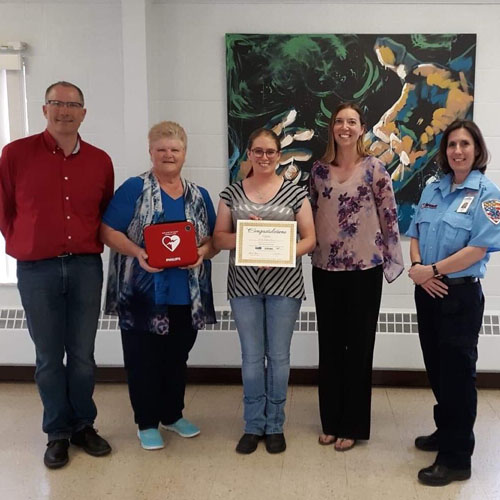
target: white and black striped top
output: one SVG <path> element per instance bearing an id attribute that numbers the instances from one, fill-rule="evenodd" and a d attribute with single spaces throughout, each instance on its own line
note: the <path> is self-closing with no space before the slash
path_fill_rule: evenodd
<path id="1" fill-rule="evenodd" d="M 292 298 L 305 299 L 305 293 L 301 261 L 301 257 L 297 258 L 297 265 L 293 268 L 276 268 L 264 269 L 248 266 L 235 266 L 235 249 L 230 251 L 228 275 L 228 299 L 236 297 L 257 295 L 261 294 L 285 296 Z M 220 193 L 220 197 L 231 211 L 234 231 L 238 220 L 248 219 L 252 214 L 266 220 L 281 220 L 286 221 L 295 220 L 298 213 L 307 194 L 304 189 L 285 180 L 277 194 L 269 202 L 261 204 L 250 201 L 246 196 L 241 181 L 228 186 Z"/>

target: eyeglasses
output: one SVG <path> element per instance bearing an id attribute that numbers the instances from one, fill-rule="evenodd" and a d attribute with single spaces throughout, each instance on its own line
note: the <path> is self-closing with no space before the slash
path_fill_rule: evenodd
<path id="1" fill-rule="evenodd" d="M 258 158 L 260 158 L 264 156 L 264 154 L 270 159 L 274 158 L 279 153 L 278 151 L 274 149 L 270 149 L 266 150 L 260 148 L 256 148 L 251 150 L 252 153 Z"/>
<path id="2" fill-rule="evenodd" d="M 45 104 L 50 105 L 59 108 L 68 107 L 66 108 L 76 109 L 83 108 L 83 104 L 78 102 L 67 102 L 56 100 L 48 100 Z"/>

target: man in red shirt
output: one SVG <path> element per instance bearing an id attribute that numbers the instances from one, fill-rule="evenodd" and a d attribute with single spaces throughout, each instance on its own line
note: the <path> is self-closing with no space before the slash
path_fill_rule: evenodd
<path id="1" fill-rule="evenodd" d="M 114 179 L 112 161 L 105 152 L 83 141 L 77 132 L 86 114 L 83 94 L 79 88 L 69 82 L 58 82 L 47 88 L 43 110 L 48 126 L 43 133 L 17 140 L 4 147 L 0 159 L 0 229 L 5 238 L 7 253 L 17 259 L 18 287 L 36 352 L 36 381 L 44 407 L 43 431 L 48 434 L 48 443 L 44 458 L 45 465 L 50 468 L 63 467 L 68 461 L 68 450 L 70 442 L 94 456 L 107 455 L 111 450 L 109 444 L 97 434 L 93 426 L 97 411 L 92 398 L 95 380 L 94 344 L 101 302 L 103 245 L 97 237 L 101 216 L 113 194 Z"/>

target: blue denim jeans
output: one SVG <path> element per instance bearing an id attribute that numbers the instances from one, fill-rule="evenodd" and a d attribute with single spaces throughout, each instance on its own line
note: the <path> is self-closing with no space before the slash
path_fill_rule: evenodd
<path id="1" fill-rule="evenodd" d="M 49 440 L 69 438 L 72 433 L 94 423 L 97 412 L 93 399 L 95 363 L 94 358 L 94 346 L 101 301 L 102 277 L 102 263 L 100 255 L 73 255 L 36 261 L 18 262 L 17 273 L 20 296 L 26 313 L 28 328 L 36 349 L 36 367 L 35 378 L 44 408 L 42 428 Z"/>
<path id="2" fill-rule="evenodd" d="M 242 368 L 245 432 L 258 435 L 282 433 L 285 419 L 284 407 L 285 407 L 290 367 L 290 347 L 293 330 L 300 308 L 301 300 L 281 296 L 259 295 L 258 296 L 238 297 L 231 299 L 231 307 L 238 331 L 242 350 Z"/>

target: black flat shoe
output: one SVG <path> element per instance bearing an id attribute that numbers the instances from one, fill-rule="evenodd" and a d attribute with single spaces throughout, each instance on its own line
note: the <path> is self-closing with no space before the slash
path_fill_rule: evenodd
<path id="1" fill-rule="evenodd" d="M 46 450 L 44 456 L 44 463 L 48 468 L 52 469 L 56 469 L 62 467 L 68 463 L 69 459 L 68 453 L 69 443 L 68 439 L 56 439 L 48 442 Z"/>
<path id="2" fill-rule="evenodd" d="M 415 439 L 415 447 L 423 451 L 439 451 L 439 443 L 438 432 L 437 430 L 430 435 L 424 436 L 420 436 Z"/>
<path id="3" fill-rule="evenodd" d="M 71 439 L 71 443 L 84 449 L 84 451 L 93 456 L 103 456 L 108 454 L 111 452 L 111 448 L 108 442 L 97 434 L 97 432 L 92 426 L 88 426 L 77 432 L 73 433 Z"/>
<path id="4" fill-rule="evenodd" d="M 245 433 L 240 439 L 236 447 L 236 452 L 243 454 L 248 454 L 252 453 L 257 449 L 258 443 L 263 437 L 255 434 Z"/>
<path id="5" fill-rule="evenodd" d="M 434 464 L 432 466 L 421 469 L 418 474 L 419 481 L 426 485 L 433 486 L 444 486 L 454 481 L 460 481 L 469 479 L 471 476 L 471 469 L 451 469 L 444 465 Z"/>
<path id="6" fill-rule="evenodd" d="M 276 434 L 269 434 L 265 436 L 266 442 L 266 449 L 268 453 L 274 454 L 284 452 L 286 449 L 286 443 L 283 432 Z"/>

